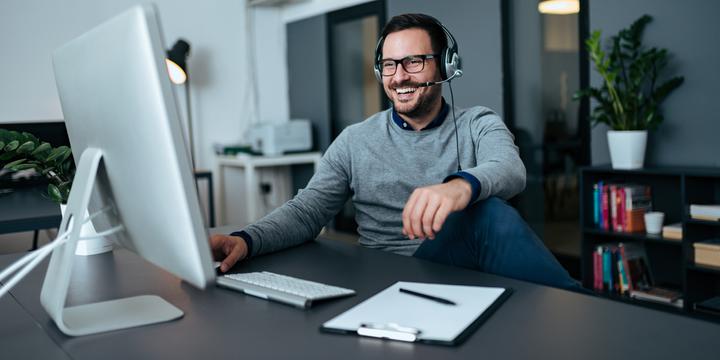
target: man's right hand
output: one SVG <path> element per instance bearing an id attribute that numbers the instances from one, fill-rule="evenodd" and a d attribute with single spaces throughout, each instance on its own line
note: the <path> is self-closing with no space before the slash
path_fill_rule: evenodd
<path id="1" fill-rule="evenodd" d="M 221 261 L 220 271 L 224 273 L 235 265 L 238 261 L 247 257 L 248 253 L 248 248 L 245 240 L 238 236 L 233 236 L 220 234 L 216 234 L 210 236 L 210 244 L 214 260 L 217 261 Z"/>

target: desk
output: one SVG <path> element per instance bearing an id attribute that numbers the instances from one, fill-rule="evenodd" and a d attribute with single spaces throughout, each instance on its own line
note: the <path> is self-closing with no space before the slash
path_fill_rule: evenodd
<path id="1" fill-rule="evenodd" d="M 60 333 L 40 305 L 39 293 L 47 261 L 11 291 L 31 317 L 64 352 L 74 359 L 258 359 L 544 359 L 688 359 L 717 359 L 720 354 L 720 325 L 695 319 L 463 269 L 446 266 L 324 239 L 267 256 L 261 256 L 239 266 L 240 271 L 267 270 L 353 288 L 358 292 L 356 296 L 317 304 L 307 311 L 214 287 L 200 291 L 122 249 L 101 255 L 77 258 L 69 299 L 69 305 L 147 293 L 159 295 L 185 311 L 185 318 L 167 323 L 77 338 L 68 337 Z M 321 324 L 399 280 L 512 287 L 515 293 L 459 348 L 392 342 L 354 336 L 321 333 L 318 329 Z M 5 267 L 15 256 L 0 256 L 0 267 Z M 8 334 L 8 323 L 1 321 L 0 334 Z M 23 354 L 5 354 L 1 357 L 15 358 Z M 93 287 L 94 293 L 82 291 Z M 39 347 L 53 347 L 40 342 Z"/>
<path id="2" fill-rule="evenodd" d="M 251 223 L 259 219 L 258 210 L 258 194 L 257 169 L 264 167 L 271 167 L 286 166 L 304 164 L 313 164 L 315 173 L 322 155 L 318 152 L 311 152 L 276 156 L 257 156 L 245 154 L 239 154 L 235 156 L 230 156 L 224 155 L 216 157 L 216 166 L 218 197 L 217 199 L 219 220 L 220 225 L 226 224 L 226 203 L 225 174 L 224 172 L 226 168 L 230 167 L 244 170 L 245 187 L 244 194 L 246 196 L 245 207 L 246 215 L 245 224 Z"/>
<path id="3" fill-rule="evenodd" d="M 4 194 L 0 194 L 0 234 L 27 231 L 35 231 L 32 250 L 37 248 L 38 234 L 39 229 L 57 228 L 61 222 L 62 218 L 59 205 L 44 197 L 46 190 L 46 186 L 39 187 L 17 188 L 11 192 Z"/>

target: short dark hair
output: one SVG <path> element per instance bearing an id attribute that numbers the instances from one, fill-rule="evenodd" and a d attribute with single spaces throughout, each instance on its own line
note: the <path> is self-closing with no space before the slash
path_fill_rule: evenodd
<path id="1" fill-rule="evenodd" d="M 447 47 L 447 37 L 439 21 L 433 17 L 425 14 L 412 13 L 394 16 L 384 27 L 381 34 L 381 39 L 385 39 L 389 34 L 400 31 L 409 29 L 418 28 L 426 31 L 430 37 L 432 49 L 434 53 L 439 53 Z M 380 58 L 382 55 L 382 43 L 378 51 Z"/>

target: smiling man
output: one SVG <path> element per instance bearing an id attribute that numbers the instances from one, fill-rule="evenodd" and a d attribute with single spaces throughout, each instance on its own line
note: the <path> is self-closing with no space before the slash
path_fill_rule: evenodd
<path id="1" fill-rule="evenodd" d="M 442 97 L 442 87 L 436 83 L 452 76 L 443 60 L 448 58 L 449 38 L 453 43 L 450 54 L 457 51 L 453 38 L 436 19 L 423 14 L 406 14 L 393 17 L 383 30 L 378 46 L 375 72 L 393 106 L 345 129 L 326 151 L 315 175 L 297 196 L 256 223 L 230 235 L 216 235 L 210 238 L 214 256 L 222 262 L 221 271 L 226 271 L 241 259 L 283 249 L 313 239 L 350 197 L 355 208 L 361 245 L 400 254 L 564 288 L 574 288 L 578 285 L 565 271 L 513 208 L 504 201 L 521 192 L 525 185 L 525 170 L 510 132 L 496 113 L 482 106 L 465 109 L 451 109 Z"/>

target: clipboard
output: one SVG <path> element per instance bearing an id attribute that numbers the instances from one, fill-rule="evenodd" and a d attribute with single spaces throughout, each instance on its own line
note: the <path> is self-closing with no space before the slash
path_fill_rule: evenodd
<path id="1" fill-rule="evenodd" d="M 375 295 L 323 324 L 320 328 L 323 332 L 358 335 L 400 341 L 447 345 L 459 345 L 487 319 L 511 294 L 513 290 L 506 288 L 452 285 L 410 282 L 398 282 Z M 402 292 L 400 288 L 443 299 L 456 304 L 452 305 Z"/>

